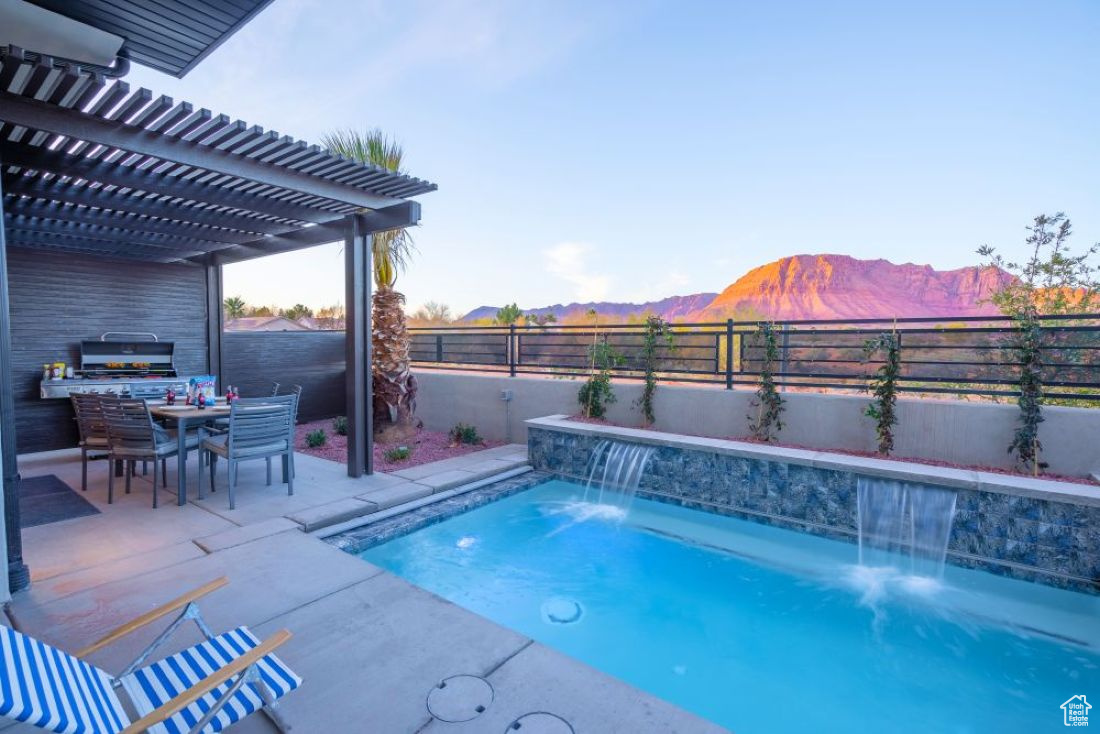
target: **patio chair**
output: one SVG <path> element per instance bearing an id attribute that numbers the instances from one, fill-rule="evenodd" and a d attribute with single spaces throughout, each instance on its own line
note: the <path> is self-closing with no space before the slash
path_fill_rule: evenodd
<path id="1" fill-rule="evenodd" d="M 283 478 L 288 486 L 288 495 L 293 495 L 293 417 L 297 398 L 293 394 L 266 398 L 240 399 L 232 403 L 228 431 L 205 439 L 200 447 L 200 496 L 202 492 L 202 469 L 204 460 L 209 460 L 211 491 L 216 491 L 216 469 L 217 457 L 225 458 L 228 464 L 229 508 L 235 510 L 235 490 L 237 479 L 237 466 L 242 461 L 264 459 L 268 461 L 268 485 L 271 483 L 270 458 L 281 456 L 283 460 Z"/>
<path id="2" fill-rule="evenodd" d="M 109 448 L 109 458 L 113 461 L 135 462 L 140 461 L 152 461 L 154 465 L 152 480 L 153 488 L 153 508 L 158 507 L 158 479 L 156 465 L 160 461 L 162 485 L 167 486 L 167 459 L 178 454 L 177 440 L 171 433 L 155 423 L 144 400 L 103 400 L 100 405 L 107 429 Z M 115 472 L 109 472 L 108 493 L 108 504 L 113 502 Z M 184 443 L 187 449 L 198 447 L 199 439 L 196 434 L 188 434 Z M 125 492 L 129 494 L 133 470 L 125 472 Z M 186 460 L 186 456 L 177 458 L 181 461 Z"/>
<path id="3" fill-rule="evenodd" d="M 81 450 L 82 474 L 81 490 L 87 492 L 87 484 L 89 455 L 94 453 L 99 456 L 106 456 L 109 452 L 108 436 L 101 407 L 102 396 L 92 393 L 71 393 L 70 397 L 74 411 L 79 433 L 79 446 Z"/>
<path id="4" fill-rule="evenodd" d="M 93 644 L 72 655 L 12 629 L 0 626 L 0 656 L 6 663 L 4 685 L 0 685 L 0 714 L 51 732 L 71 734 L 135 734 L 148 731 L 157 734 L 216 733 L 262 709 L 282 733 L 290 730 L 277 709 L 277 700 L 300 686 L 302 680 L 272 652 L 292 637 L 289 631 L 282 629 L 261 642 L 245 626 L 215 636 L 203 620 L 195 601 L 229 582 L 223 577 L 181 596 L 121 626 Z M 178 611 L 176 618 L 117 678 L 83 660 L 87 656 L 120 639 Z M 205 641 L 147 666 L 143 663 L 185 620 L 194 620 Z M 139 717 L 132 723 L 116 691 L 124 689 Z"/>

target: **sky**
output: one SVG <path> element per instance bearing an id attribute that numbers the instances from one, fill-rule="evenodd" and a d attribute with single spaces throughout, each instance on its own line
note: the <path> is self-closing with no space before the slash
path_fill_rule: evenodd
<path id="1" fill-rule="evenodd" d="M 825 2 L 714 0 L 276 0 L 181 81 L 136 65 L 127 81 L 311 142 L 333 128 L 381 128 L 403 142 L 407 172 L 439 184 L 438 191 L 418 197 L 423 208 L 414 261 L 397 282 L 412 309 L 429 300 L 449 304 L 455 312 L 516 301 L 523 308 L 580 300 L 642 301 L 724 288 L 752 268 L 794 253 L 835 253 L 954 268 L 977 264 L 976 247 L 990 243 L 1009 256 L 1023 256 L 1025 227 L 1036 213 L 1064 211 L 1074 220 L 1077 249 L 1100 240 L 1100 3 L 1094 0 Z M 342 244 L 227 266 L 224 290 L 254 303 L 333 305 L 343 297 Z"/>

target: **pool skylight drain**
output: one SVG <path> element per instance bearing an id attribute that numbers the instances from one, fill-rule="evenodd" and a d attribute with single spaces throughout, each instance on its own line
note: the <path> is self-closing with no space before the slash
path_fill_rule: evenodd
<path id="1" fill-rule="evenodd" d="M 544 622 L 561 625 L 577 623 L 583 615 L 583 608 L 580 603 L 575 600 L 561 597 L 555 597 L 544 602 L 541 607 L 541 614 Z"/>
<path id="2" fill-rule="evenodd" d="M 519 717 L 506 728 L 504 734 L 554 734 L 576 734 L 570 723 L 560 716 L 546 712 L 532 712 Z"/>
<path id="3" fill-rule="evenodd" d="M 435 719 L 448 723 L 458 723 L 472 720 L 482 714 L 494 700 L 495 694 L 491 684 L 483 678 L 470 675 L 456 675 L 444 679 L 428 693 L 426 703 L 428 711 Z"/>

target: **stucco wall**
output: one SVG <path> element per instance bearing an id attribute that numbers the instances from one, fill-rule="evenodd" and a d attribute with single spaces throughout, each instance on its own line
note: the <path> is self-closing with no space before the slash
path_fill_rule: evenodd
<path id="1" fill-rule="evenodd" d="M 465 374 L 421 370 L 416 372 L 420 386 L 417 413 L 429 429 L 446 430 L 459 421 L 474 424 L 486 438 L 526 442 L 525 420 L 553 414 L 574 414 L 579 411 L 576 399 L 580 381 Z M 1015 404 L 996 404 L 958 400 L 904 400 L 899 401 L 895 457 L 922 458 L 971 465 L 1010 468 L 1014 460 L 1007 452 L 1019 413 Z M 875 450 L 874 422 L 863 414 L 868 402 L 868 396 L 831 394 L 785 393 L 784 427 L 779 435 L 781 442 L 819 449 Z M 752 393 L 701 387 L 660 386 L 655 398 L 656 430 L 719 437 L 746 436 Z M 1050 472 L 1084 477 L 1100 468 L 1100 409 L 1046 407 L 1040 435 Z M 640 426 L 640 414 L 634 403 L 642 393 L 640 383 L 615 383 L 617 401 L 610 409 L 608 419 L 624 425 Z M 502 390 L 511 390 L 513 398 L 508 404 L 500 398 Z"/>

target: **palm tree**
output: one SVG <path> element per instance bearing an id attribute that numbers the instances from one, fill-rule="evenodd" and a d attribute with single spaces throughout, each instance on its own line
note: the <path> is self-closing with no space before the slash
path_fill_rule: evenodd
<path id="1" fill-rule="evenodd" d="M 240 297 L 235 296 L 224 299 L 223 306 L 224 310 L 224 314 L 227 319 L 238 319 L 243 317 L 246 312 L 246 304 Z"/>
<path id="2" fill-rule="evenodd" d="M 405 440 L 415 432 L 414 416 L 417 382 L 410 369 L 409 354 L 410 343 L 403 306 L 406 298 L 394 289 L 398 272 L 406 268 L 413 250 L 413 239 L 405 229 L 374 233 L 372 241 L 372 257 L 376 289 L 373 298 L 372 349 L 372 380 L 374 392 L 374 425 L 383 440 Z M 322 142 L 330 151 L 359 162 L 370 164 L 394 172 L 401 172 L 403 149 L 400 143 L 377 129 L 364 132 L 349 129 L 332 131 L 322 138 Z"/>

